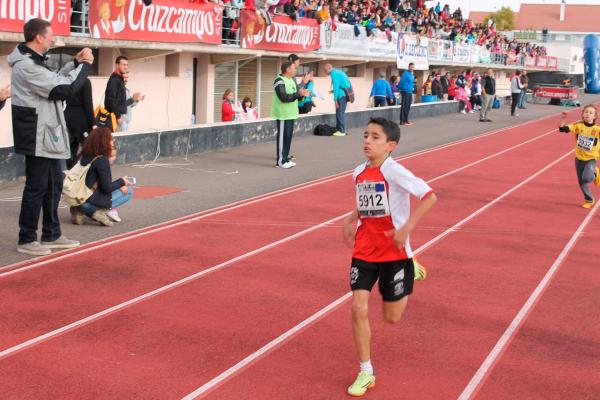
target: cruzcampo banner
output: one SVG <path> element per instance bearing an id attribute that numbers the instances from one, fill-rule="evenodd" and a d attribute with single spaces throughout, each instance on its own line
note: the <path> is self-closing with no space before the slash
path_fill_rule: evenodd
<path id="1" fill-rule="evenodd" d="M 51 23 L 54 34 L 59 35 L 66 36 L 70 35 L 71 0 L 0 0 L 0 31 L 15 32 L 23 32 L 23 27 L 26 22 L 34 18 L 40 18 L 48 21 Z"/>
<path id="2" fill-rule="evenodd" d="M 275 16 L 269 26 L 263 17 L 250 10 L 241 10 L 241 33 L 240 42 L 242 48 L 254 49 L 271 50 L 286 52 L 308 52 L 318 50 L 320 41 L 320 28 L 316 19 L 304 18 L 300 21 L 295 21 L 287 16 Z"/>
<path id="3" fill-rule="evenodd" d="M 206 2 L 192 2 L 188 0 L 154 0 L 150 6 L 146 6 L 141 0 L 89 0 L 89 22 L 90 32 L 93 38 L 142 41 L 167 42 L 196 42 L 214 44 L 221 44 L 223 10 L 214 3 Z"/>

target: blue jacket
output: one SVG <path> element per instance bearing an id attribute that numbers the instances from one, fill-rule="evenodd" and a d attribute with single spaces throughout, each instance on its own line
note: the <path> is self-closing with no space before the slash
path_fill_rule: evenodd
<path id="1" fill-rule="evenodd" d="M 377 79 L 374 83 L 371 91 L 370 96 L 374 96 L 385 97 L 389 99 L 391 99 L 393 96 L 392 92 L 391 87 L 388 81 L 384 79 Z"/>
<path id="2" fill-rule="evenodd" d="M 308 103 L 312 103 L 313 102 L 312 97 L 315 97 L 314 90 L 314 83 L 311 79 L 305 87 L 305 88 L 311 92 L 311 95 L 306 97 L 301 98 L 298 102 L 298 106 L 299 108 L 303 106 Z"/>
<path id="3" fill-rule="evenodd" d="M 401 78 L 399 86 L 401 91 L 404 92 L 413 93 L 414 89 L 414 77 L 412 73 L 408 70 L 406 70 L 403 74 Z"/>
<path id="4" fill-rule="evenodd" d="M 345 72 L 337 69 L 332 69 L 330 75 L 332 82 L 333 93 L 333 97 L 334 101 L 338 101 L 341 98 L 346 96 L 343 89 L 347 89 L 351 87 L 351 84 L 349 79 Z"/>

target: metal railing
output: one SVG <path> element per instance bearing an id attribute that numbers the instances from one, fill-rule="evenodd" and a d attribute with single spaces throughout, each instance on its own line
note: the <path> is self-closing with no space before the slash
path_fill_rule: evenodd
<path id="1" fill-rule="evenodd" d="M 89 35 L 88 16 L 88 0 L 72 0 L 71 27 L 71 33 L 76 36 L 81 35 Z"/>
<path id="2" fill-rule="evenodd" d="M 225 5 L 223 5 L 223 15 L 222 38 L 222 43 L 226 45 L 234 45 L 239 46 L 240 42 L 240 26 L 241 28 L 240 19 L 241 8 Z"/>

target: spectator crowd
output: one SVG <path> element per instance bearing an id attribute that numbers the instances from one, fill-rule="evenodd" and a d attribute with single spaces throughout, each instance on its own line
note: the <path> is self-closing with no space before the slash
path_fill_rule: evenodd
<path id="1" fill-rule="evenodd" d="M 277 0 L 246 0 L 244 4 L 239 0 L 214 0 L 225 6 L 223 39 L 225 43 L 231 43 L 239 30 L 239 9 L 246 9 L 255 11 L 263 18 L 266 24 L 270 24 L 273 15 L 287 15 L 293 19 L 310 18 L 316 19 L 319 23 L 330 22 L 334 31 L 339 24 L 349 24 L 357 27 L 361 26 L 365 28 L 367 36 L 371 36 L 378 30 L 386 33 L 388 39 L 392 40 L 392 32 L 413 34 L 434 39 L 448 40 L 458 44 L 466 44 L 482 46 L 489 50 L 493 61 L 497 63 L 505 63 L 507 57 L 516 58 L 530 56 L 546 56 L 546 47 L 527 42 L 522 42 L 515 39 L 510 39 L 496 30 L 493 19 L 485 23 L 475 24 L 469 19 L 464 18 L 461 9 L 451 10 L 449 5 L 441 6 L 439 1 L 435 7 L 426 8 L 422 0 Z M 359 35 L 360 31 L 356 29 L 354 34 Z"/>

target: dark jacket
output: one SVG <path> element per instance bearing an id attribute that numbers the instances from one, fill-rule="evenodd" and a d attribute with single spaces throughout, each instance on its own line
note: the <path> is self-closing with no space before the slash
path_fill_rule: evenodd
<path id="1" fill-rule="evenodd" d="M 111 194 L 114 191 L 125 185 L 124 179 L 120 178 L 114 181 L 112 179 L 110 163 L 105 156 L 101 156 L 93 161 L 86 176 L 86 186 L 87 186 L 95 191 L 87 201 L 88 202 L 102 208 L 110 209 L 112 204 Z M 93 159 L 93 157 L 83 157 L 81 160 L 82 167 L 88 165 Z M 94 185 L 96 186 L 94 190 Z"/>
<path id="2" fill-rule="evenodd" d="M 448 94 L 449 81 L 447 77 L 446 76 L 442 76 L 440 80 L 442 86 L 442 90 L 443 94 Z"/>
<path id="3" fill-rule="evenodd" d="M 482 85 L 482 94 L 484 90 L 486 95 L 495 95 L 496 87 L 496 83 L 494 78 L 489 76 L 487 76 L 483 78 Z"/>
<path id="4" fill-rule="evenodd" d="M 432 89 L 432 94 L 436 96 L 441 99 L 442 97 L 443 99 L 443 90 L 442 85 L 440 81 L 436 79 L 435 78 L 432 82 L 431 91 Z"/>
<path id="5" fill-rule="evenodd" d="M 81 89 L 90 71 L 91 65 L 87 63 L 68 62 L 58 73 L 52 71 L 45 63 L 46 58 L 20 43 L 8 57 L 8 62 L 12 69 L 11 79 L 12 113 L 14 148 L 15 153 L 19 154 L 56 159 L 70 159 L 69 139 L 61 101 L 66 99 Z"/>
<path id="6" fill-rule="evenodd" d="M 104 104 L 107 111 L 114 113 L 118 120 L 123 115 L 127 113 L 127 98 L 125 84 L 121 75 L 117 74 L 117 72 L 113 72 L 109 78 L 105 92 L 105 97 Z"/>
<path id="7" fill-rule="evenodd" d="M 3 108 L 6 102 L 6 100 L 2 100 L 1 102 L 0 100 L 0 110 Z"/>
<path id="8" fill-rule="evenodd" d="M 66 101 L 66 107 L 64 112 L 68 130 L 71 137 L 75 137 L 82 140 L 84 132 L 91 132 L 92 127 L 95 123 L 93 102 L 92 95 L 92 88 L 90 80 L 86 79 L 84 84 L 79 92 L 69 96 Z"/>

